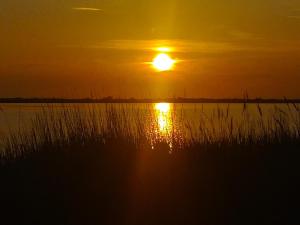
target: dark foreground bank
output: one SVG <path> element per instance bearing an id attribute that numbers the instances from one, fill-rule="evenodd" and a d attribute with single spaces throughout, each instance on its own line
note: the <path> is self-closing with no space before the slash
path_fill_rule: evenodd
<path id="1" fill-rule="evenodd" d="M 295 113 L 286 113 L 279 110 L 266 123 L 263 119 L 263 113 L 258 105 L 261 118 L 256 124 L 246 116 L 242 123 L 236 123 L 228 116 L 228 112 L 217 111 L 209 121 L 218 121 L 216 128 L 211 131 L 203 124 L 199 127 L 200 133 L 192 139 L 179 139 L 173 131 L 168 139 L 149 140 L 145 128 L 145 121 L 136 115 L 131 123 L 137 124 L 134 131 L 126 124 L 129 120 L 125 114 L 108 107 L 105 117 L 94 110 L 84 113 L 76 109 L 66 109 L 56 115 L 47 107 L 32 123 L 29 133 L 12 134 L 9 139 L 4 140 L 4 148 L 0 157 L 0 191 L 1 195 L 0 224 L 9 225 L 100 225 L 104 224 L 119 225 L 194 225 L 243 225 L 264 224 L 293 225 L 300 224 L 299 211 L 300 205 L 299 196 L 300 162 L 300 109 L 295 105 Z M 288 118 L 293 118 L 294 123 L 290 124 Z"/>
<path id="2" fill-rule="evenodd" d="M 46 225 L 61 224 L 79 225 L 105 224 L 158 225 L 181 224 L 299 224 L 299 175 L 300 167 L 299 160 L 300 154 L 298 145 L 258 146 L 254 148 L 225 146 L 220 148 L 213 147 L 204 149 L 201 145 L 195 145 L 169 154 L 168 145 L 161 144 L 154 150 L 142 150 L 127 141 L 112 140 L 102 144 L 86 144 L 80 147 L 76 145 L 61 149 L 50 148 L 28 154 L 24 158 L 2 164 L 0 171 L 1 187 L 1 224 L 42 224 Z"/>

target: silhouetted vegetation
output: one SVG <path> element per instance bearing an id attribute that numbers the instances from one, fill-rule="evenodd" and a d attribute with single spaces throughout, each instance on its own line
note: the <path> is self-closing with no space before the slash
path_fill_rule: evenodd
<path id="1" fill-rule="evenodd" d="M 184 133 L 169 132 L 168 137 L 153 137 L 146 128 L 146 122 L 141 113 L 129 114 L 126 108 L 118 108 L 108 105 L 104 113 L 90 106 L 84 112 L 76 107 L 55 111 L 51 107 L 47 107 L 32 120 L 32 125 L 27 132 L 14 133 L 5 140 L 1 158 L 0 176 L 1 180 L 1 224 L 82 224 L 86 225 L 101 224 L 149 224 L 153 225 L 182 224 L 299 224 L 299 197 L 300 147 L 300 110 L 296 104 L 287 104 L 287 112 L 277 108 L 272 116 L 266 120 L 262 109 L 257 105 L 258 118 L 253 121 L 245 103 L 241 121 L 231 115 L 229 107 L 225 110 L 218 108 L 210 115 L 200 115 L 200 123 L 197 129 L 192 128 L 193 124 L 183 121 Z"/>

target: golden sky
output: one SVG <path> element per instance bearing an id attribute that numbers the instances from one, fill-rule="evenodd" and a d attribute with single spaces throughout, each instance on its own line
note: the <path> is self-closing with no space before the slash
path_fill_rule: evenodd
<path id="1" fill-rule="evenodd" d="M 2 0 L 0 6 L 0 97 L 86 97 L 92 93 L 99 97 L 111 95 L 117 97 L 169 97 L 185 95 L 191 97 L 241 97 L 245 90 L 253 97 L 300 97 L 300 0 L 228 0 L 94 0 Z M 173 71 L 157 72 L 149 64 L 158 53 L 158 47 L 168 47 L 172 50 L 168 54 L 177 61 Z"/>

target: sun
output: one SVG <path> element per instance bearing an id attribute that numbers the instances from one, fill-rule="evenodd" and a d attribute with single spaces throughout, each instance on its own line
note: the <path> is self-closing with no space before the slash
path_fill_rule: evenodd
<path id="1" fill-rule="evenodd" d="M 160 53 L 154 58 L 152 64 L 154 68 L 158 71 L 163 72 L 163 71 L 167 71 L 171 70 L 174 66 L 175 62 L 168 54 L 164 53 Z"/>

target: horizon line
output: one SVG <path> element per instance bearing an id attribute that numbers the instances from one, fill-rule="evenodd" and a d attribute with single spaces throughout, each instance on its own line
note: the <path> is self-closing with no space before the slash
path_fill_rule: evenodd
<path id="1" fill-rule="evenodd" d="M 52 104 L 59 103 L 155 103 L 159 102 L 178 103 L 300 103 L 300 98 L 285 98 L 287 97 L 279 98 L 220 98 L 198 98 L 182 97 L 160 98 L 116 98 L 109 96 L 101 98 L 93 98 L 89 97 L 81 98 L 59 98 L 55 97 L 49 98 L 34 97 L 32 98 L 16 97 L 0 98 L 0 103 L 29 103 L 27 104 L 34 103 L 54 103 Z"/>

